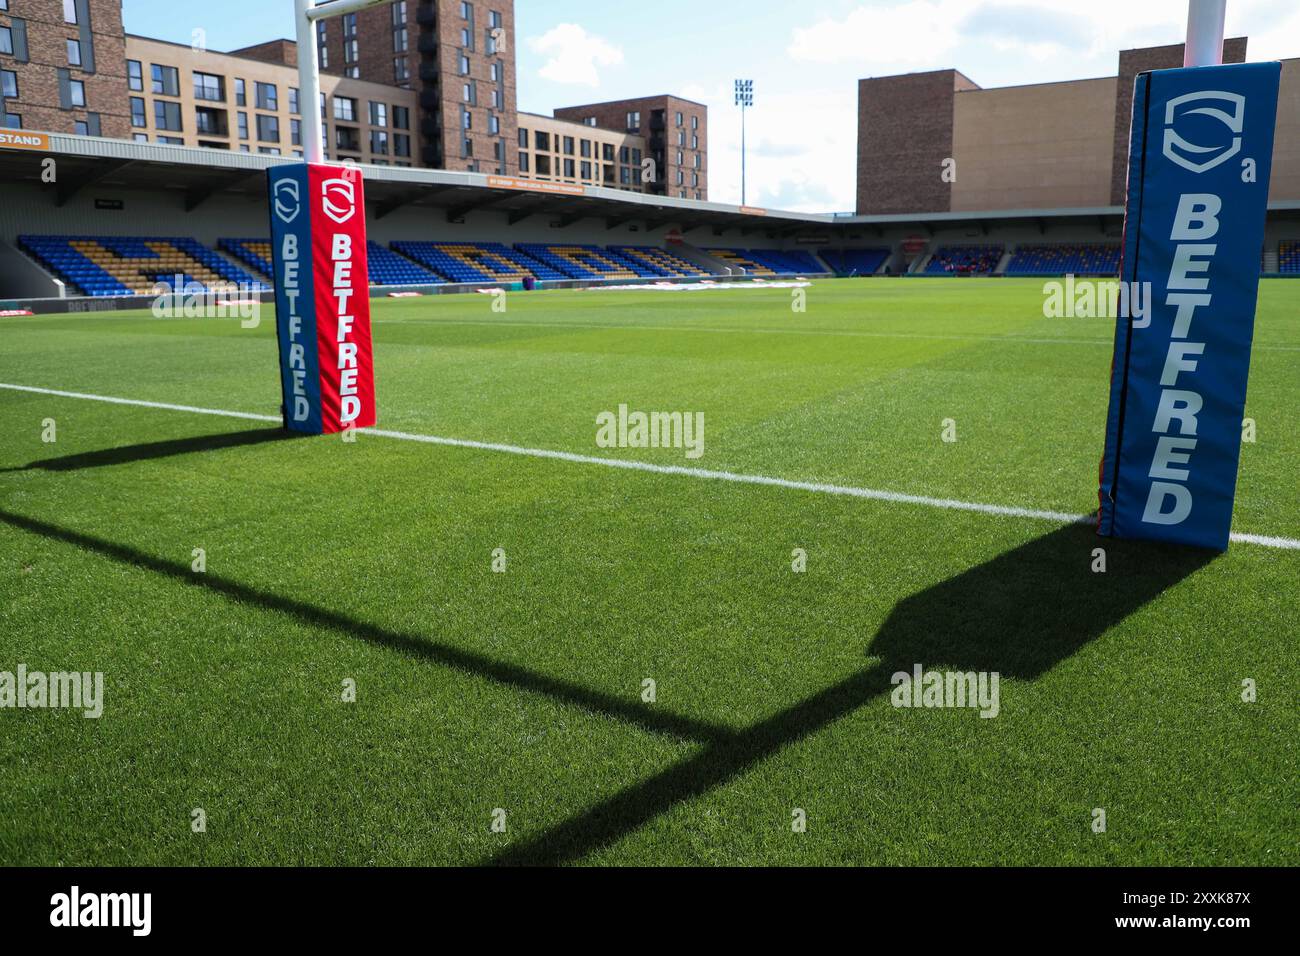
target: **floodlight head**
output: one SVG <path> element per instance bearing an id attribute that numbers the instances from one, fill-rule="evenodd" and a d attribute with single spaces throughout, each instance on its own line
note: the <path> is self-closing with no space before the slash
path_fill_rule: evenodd
<path id="1" fill-rule="evenodd" d="M 738 79 L 734 81 L 735 83 L 735 104 L 744 107 L 753 105 L 753 80 Z"/>

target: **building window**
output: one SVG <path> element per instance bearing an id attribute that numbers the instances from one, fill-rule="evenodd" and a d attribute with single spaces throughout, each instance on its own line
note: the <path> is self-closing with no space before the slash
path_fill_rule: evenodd
<path id="1" fill-rule="evenodd" d="M 15 99 L 19 97 L 17 78 L 17 72 L 6 70 L 0 71 L 0 93 L 3 97 Z"/>
<path id="2" fill-rule="evenodd" d="M 586 139 L 580 140 L 580 155 L 585 158 L 590 158 L 592 155 L 592 142 Z"/>
<path id="3" fill-rule="evenodd" d="M 693 115 L 691 118 L 691 126 L 692 130 L 698 130 L 699 120 L 698 116 Z"/>
<path id="4" fill-rule="evenodd" d="M 485 29 L 485 55 L 495 55 L 497 52 L 496 42 L 492 28 Z"/>
<path id="5" fill-rule="evenodd" d="M 498 28 L 502 26 L 502 16 L 500 12 L 496 11 L 489 11 L 489 22 L 491 27 Z"/>
<path id="6" fill-rule="evenodd" d="M 360 139 L 359 130 L 353 127 L 336 126 L 336 142 L 337 148 L 341 151 L 356 152 L 360 152 Z"/>
<path id="7" fill-rule="evenodd" d="M 397 133 L 393 137 L 393 154 L 397 157 L 410 157 L 411 153 L 410 140 L 409 135 Z"/>
<path id="8" fill-rule="evenodd" d="M 685 146 L 685 134 L 684 130 L 679 130 L 677 134 L 677 146 Z"/>
<path id="9" fill-rule="evenodd" d="M 639 111 L 629 111 L 626 115 L 626 130 L 633 133 L 639 132 L 641 120 Z"/>
<path id="10" fill-rule="evenodd" d="M 694 150 L 698 150 L 699 147 L 698 142 L 698 136 L 693 134 L 691 138 L 691 148 Z"/>
<path id="11" fill-rule="evenodd" d="M 522 151 L 518 151 L 518 165 L 521 173 L 525 173 L 529 172 L 529 153 Z"/>
<path id="12" fill-rule="evenodd" d="M 237 112 L 237 121 L 238 135 L 240 139 L 247 140 L 249 136 L 248 114 L 245 112 Z"/>
<path id="13" fill-rule="evenodd" d="M 326 22 L 323 20 L 317 22 L 317 37 L 319 66 L 323 69 L 329 67 L 328 46 L 328 39 Z"/>
<path id="14" fill-rule="evenodd" d="M 294 115 L 301 115 L 299 101 L 299 90 L 293 87 L 289 87 L 288 92 L 288 102 L 289 112 Z"/>
<path id="15" fill-rule="evenodd" d="M 196 131 L 204 135 L 227 136 L 226 115 L 224 110 L 203 107 L 199 107 L 195 109 Z"/>
<path id="16" fill-rule="evenodd" d="M 584 161 L 580 163 L 580 174 L 582 179 L 591 179 L 591 163 L 588 161 Z"/>
<path id="17" fill-rule="evenodd" d="M 597 127 L 597 119 L 595 116 L 591 116 L 584 119 L 583 124 L 591 127 Z"/>
<path id="18" fill-rule="evenodd" d="M 678 127 L 682 127 L 684 124 L 684 117 L 682 112 L 679 111 L 675 113 L 675 125 Z"/>
<path id="19" fill-rule="evenodd" d="M 85 90 L 83 81 L 77 80 L 71 80 L 69 83 L 69 94 L 71 106 L 83 108 L 86 106 Z"/>
<path id="20" fill-rule="evenodd" d="M 142 66 L 140 61 L 132 60 L 127 60 L 127 66 L 128 86 L 131 91 L 143 91 Z"/>
<path id="21" fill-rule="evenodd" d="M 404 56 L 395 58 L 394 63 L 394 78 L 396 83 L 405 83 L 409 81 L 409 69 L 407 57 Z"/>
<path id="22" fill-rule="evenodd" d="M 460 32 L 460 46 L 464 48 L 471 48 L 471 36 L 468 28 L 462 28 Z"/>
<path id="23" fill-rule="evenodd" d="M 563 160 L 563 175 L 567 178 L 574 178 L 575 174 L 575 160 L 567 158 Z"/>
<path id="24" fill-rule="evenodd" d="M 255 100 L 256 108 L 264 110 L 278 110 L 278 90 L 275 84 L 255 82 Z"/>
<path id="25" fill-rule="evenodd" d="M 497 89 L 493 89 L 491 92 L 491 104 L 494 109 L 501 109 L 503 105 L 502 95 L 501 91 Z"/>
<path id="26" fill-rule="evenodd" d="M 80 67 L 82 65 L 81 46 L 80 41 L 71 39 L 66 39 L 66 45 L 68 62 L 70 66 Z"/>
<path id="27" fill-rule="evenodd" d="M 220 76 L 198 72 L 193 72 L 194 98 L 200 100 L 225 102 L 224 79 Z"/>
<path id="28" fill-rule="evenodd" d="M 468 20 L 471 18 L 472 12 L 471 4 L 463 0 L 460 4 L 460 14 L 463 19 Z"/>
<path id="29" fill-rule="evenodd" d="M 542 131 L 535 131 L 535 150 L 550 152 L 550 138 L 549 133 Z"/>
<path id="30" fill-rule="evenodd" d="M 462 109 L 462 128 L 465 130 L 472 130 L 472 113 L 467 109 Z"/>
<path id="31" fill-rule="evenodd" d="M 356 122 L 357 118 L 357 104 L 355 99 L 335 96 L 334 99 L 334 119 L 349 122 Z"/>
<path id="32" fill-rule="evenodd" d="M 372 130 L 370 137 L 370 149 L 372 153 L 382 155 L 387 155 L 388 151 L 388 133 L 381 130 Z"/>
<path id="33" fill-rule="evenodd" d="M 529 140 L 529 132 L 526 128 L 519 127 L 517 130 L 518 145 L 523 148 L 527 148 Z"/>
<path id="34" fill-rule="evenodd" d="M 301 120 L 297 119 L 290 119 L 291 145 L 297 146 L 301 146 Z"/>
<path id="35" fill-rule="evenodd" d="M 235 100 L 237 106 L 246 106 L 246 85 L 244 80 L 240 78 L 236 78 L 235 83 Z"/>
<path id="36" fill-rule="evenodd" d="M 13 48 L 11 27 L 7 26 L 0 26 L 0 54 L 3 54 L 12 56 L 14 52 Z"/>
<path id="37" fill-rule="evenodd" d="M 498 135 L 500 131 L 499 117 L 490 114 L 489 119 L 489 134 Z"/>
<path id="38" fill-rule="evenodd" d="M 394 106 L 392 114 L 393 119 L 392 124 L 393 128 L 406 130 L 409 129 L 409 108 L 400 106 Z"/>
<path id="39" fill-rule="evenodd" d="M 459 70 L 461 75 L 468 75 L 470 71 L 470 65 L 469 58 L 462 54 L 459 59 Z"/>
<path id="40" fill-rule="evenodd" d="M 134 133 L 132 138 L 136 142 L 143 143 L 147 143 L 149 140 L 147 133 Z"/>
<path id="41" fill-rule="evenodd" d="M 500 82 L 501 78 L 501 64 L 497 62 L 493 62 L 490 66 L 490 77 L 493 82 Z"/>
<path id="42" fill-rule="evenodd" d="M 371 125 L 383 127 L 387 126 L 387 105 L 380 102 L 371 101 L 369 105 Z"/>
<path id="43" fill-rule="evenodd" d="M 601 148 L 602 158 L 605 162 L 613 162 L 615 157 L 614 146 L 610 143 L 604 143 Z"/>
<path id="44" fill-rule="evenodd" d="M 151 64 L 152 92 L 157 95 L 179 96 L 179 75 L 176 67 Z"/>
<path id="45" fill-rule="evenodd" d="M 147 127 L 145 100 L 141 97 L 130 97 L 131 119 L 132 127 L 143 128 Z"/>
<path id="46" fill-rule="evenodd" d="M 278 116 L 257 114 L 256 119 L 257 139 L 262 142 L 279 142 L 280 138 Z"/>
<path id="47" fill-rule="evenodd" d="M 5 128 L 16 130 L 21 130 L 23 127 L 21 114 L 6 113 L 4 118 L 5 124 Z"/>
<path id="48" fill-rule="evenodd" d="M 399 0 L 391 6 L 391 20 L 393 32 L 393 52 L 398 53 L 406 52 L 408 48 L 407 17 L 407 5 L 406 0 Z"/>
<path id="49" fill-rule="evenodd" d="M 183 131 L 180 104 L 163 101 L 154 101 L 155 125 L 158 130 Z"/>
<path id="50" fill-rule="evenodd" d="M 63 0 L 63 18 L 65 23 L 72 24 L 78 24 L 75 0 Z"/>
<path id="51" fill-rule="evenodd" d="M 700 168 L 701 162 L 701 157 L 697 152 L 693 157 L 693 164 L 696 169 Z"/>

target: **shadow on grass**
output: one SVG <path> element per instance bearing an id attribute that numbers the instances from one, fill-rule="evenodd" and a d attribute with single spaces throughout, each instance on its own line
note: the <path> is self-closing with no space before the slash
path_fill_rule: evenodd
<path id="1" fill-rule="evenodd" d="M 132 548 L 0 509 L 0 522 L 254 606 L 294 617 L 306 623 L 596 712 L 650 730 L 705 744 L 700 752 L 540 833 L 504 848 L 484 863 L 512 865 L 549 865 L 575 861 L 628 835 L 674 807 L 719 787 L 781 750 L 812 735 L 892 689 L 890 675 L 919 663 L 928 669 L 990 671 L 1025 680 L 1035 679 L 1211 561 L 1216 553 L 1098 538 L 1089 526 L 1064 526 L 898 602 L 865 651 L 878 662 L 742 731 L 665 712 L 421 637 L 370 625 L 344 615 L 209 574 L 194 574 L 187 564 L 170 562 Z M 1104 546 L 1109 567 L 1104 575 L 1091 572 L 1092 550 Z"/>
<path id="2" fill-rule="evenodd" d="M 0 509 L 0 523 L 64 543 L 214 593 L 243 604 L 292 617 L 319 629 L 329 630 L 420 659 L 451 667 L 516 689 L 539 694 L 649 730 L 696 742 L 717 742 L 735 735 L 735 729 L 679 716 L 641 704 L 638 699 L 624 699 L 423 637 L 380 627 L 308 603 L 264 591 L 209 573 L 194 573 L 188 564 L 171 562 L 130 547 Z"/>
<path id="3" fill-rule="evenodd" d="M 504 849 L 487 862 L 502 864 L 547 865 L 574 861 L 629 834 L 675 806 L 718 787 L 772 755 L 822 729 L 892 689 L 891 675 L 920 663 L 925 667 L 997 672 L 1020 679 L 1036 678 L 1209 562 L 1216 553 L 1099 538 L 1089 526 L 1073 525 L 1051 532 L 899 602 L 879 630 L 866 652 L 879 662 L 664 771 L 613 796 L 541 834 Z M 1105 574 L 1091 572 L 1092 549 L 1104 546 L 1109 567 Z"/>
<path id="4" fill-rule="evenodd" d="M 34 461 L 25 466 L 0 469 L 0 473 L 32 470 L 59 471 L 70 471 L 139 462 L 199 452 L 250 446 L 305 437 L 278 427 L 270 427 L 137 444 Z"/>

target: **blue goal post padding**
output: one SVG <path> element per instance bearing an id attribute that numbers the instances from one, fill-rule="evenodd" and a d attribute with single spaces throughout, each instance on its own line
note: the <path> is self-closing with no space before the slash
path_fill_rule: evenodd
<path id="1" fill-rule="evenodd" d="M 1281 64 L 1273 62 L 1151 71 L 1136 77 L 1130 143 L 1121 282 L 1146 284 L 1141 299 L 1149 306 L 1141 318 L 1121 313 L 1117 322 L 1104 453 L 1100 465 L 1098 530 L 1101 535 L 1172 542 L 1222 550 L 1229 542 L 1261 262 Z"/>

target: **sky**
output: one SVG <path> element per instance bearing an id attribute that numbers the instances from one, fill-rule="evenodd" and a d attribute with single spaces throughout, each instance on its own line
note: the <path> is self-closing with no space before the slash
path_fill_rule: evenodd
<path id="1" fill-rule="evenodd" d="M 670 92 L 708 105 L 709 199 L 738 204 L 741 198 L 740 112 L 733 102 L 733 80 L 753 79 L 755 105 L 745 112 L 748 205 L 816 212 L 847 211 L 854 209 L 857 78 L 953 67 L 985 88 L 1115 75 L 1118 50 L 1183 41 L 1187 0 L 1035 0 L 1023 3 L 970 0 L 670 0 L 595 4 L 588 0 L 515 0 L 518 109 L 548 115 L 556 107 Z M 190 44 L 199 28 L 208 49 L 227 50 L 293 34 L 293 0 L 123 0 L 127 32 Z M 1296 0 L 1228 0 L 1227 36 L 1247 35 L 1249 60 L 1300 57 L 1300 2 Z"/>

